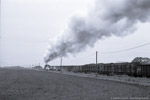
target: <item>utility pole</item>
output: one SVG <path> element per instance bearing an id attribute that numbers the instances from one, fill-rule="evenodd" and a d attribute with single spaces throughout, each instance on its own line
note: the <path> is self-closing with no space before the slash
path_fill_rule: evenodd
<path id="1" fill-rule="evenodd" d="M 62 66 L 62 56 L 61 59 L 60 66 Z"/>
<path id="2" fill-rule="evenodd" d="M 97 60 L 98 52 L 96 50 L 96 63 L 97 65 Z"/>
<path id="3" fill-rule="evenodd" d="M 0 44 L 1 42 L 1 24 L 2 26 L 1 21 L 1 10 L 0 13 Z M 1 4 L 2 6 L 1 1 L 1 0 L 0 1 L 0 9 L 2 9 Z M 0 45 L 1 47 L 1 43 Z"/>
<path id="4" fill-rule="evenodd" d="M 60 63 L 60 71 L 62 71 L 62 58 L 61 56 Z"/>
<path id="5" fill-rule="evenodd" d="M 1 28 L 2 27 L 1 24 L 2 26 L 1 22 L 1 9 L 0 11 L 0 49 L 1 50 L 3 49 L 1 48 L 2 46 L 1 47 L 2 43 L 1 44 L 2 40 L 1 39 L 3 38 L 1 37 L 2 35 L 1 31 L 2 33 Z M 1 57 L 0 59 L 0 67 L 2 66 L 1 63 L 2 64 L 1 60 L 2 61 Z M 1 0 L 0 1 L 0 10 L 1 8 L 2 10 L 1 4 L 2 6 L 1 1 Z M 0 56 L 2 52 L 0 51 Z"/>

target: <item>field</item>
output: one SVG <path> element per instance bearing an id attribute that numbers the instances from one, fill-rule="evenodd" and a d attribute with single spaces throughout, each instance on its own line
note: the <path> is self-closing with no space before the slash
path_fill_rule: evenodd
<path id="1" fill-rule="evenodd" d="M 43 71 L 30 70 L 26 69 L 2 69 L 1 67 L 0 72 L 0 100 L 112 100 L 119 99 L 117 98 L 124 99 L 132 99 L 136 100 L 140 98 L 142 98 L 140 100 L 150 99 L 150 87 L 148 86 L 137 85 L 119 82 L 103 80 L 98 79 L 86 78 L 75 76 L 61 74 Z"/>

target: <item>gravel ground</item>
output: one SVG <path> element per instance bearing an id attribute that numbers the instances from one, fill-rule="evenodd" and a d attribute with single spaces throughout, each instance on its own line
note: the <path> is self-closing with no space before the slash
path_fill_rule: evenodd
<path id="1" fill-rule="evenodd" d="M 20 69 L 0 69 L 0 100 L 121 100 L 128 100 L 126 99 L 135 100 L 149 100 L 150 98 L 150 87 L 148 86 L 144 86 L 125 83 L 112 81 L 97 79 L 87 78 L 75 76 L 61 74 L 57 73 L 53 73 L 44 71 L 26 70 Z"/>
<path id="2" fill-rule="evenodd" d="M 69 75 L 77 76 L 81 77 L 85 77 L 97 79 L 107 80 L 114 81 L 122 82 L 127 83 L 141 85 L 146 86 L 150 86 L 150 78 L 142 77 L 134 77 L 126 75 L 111 75 L 113 76 L 109 75 L 111 76 L 105 75 L 94 73 L 88 73 L 74 72 L 63 71 L 59 71 L 49 70 L 49 72 L 57 73 Z"/>

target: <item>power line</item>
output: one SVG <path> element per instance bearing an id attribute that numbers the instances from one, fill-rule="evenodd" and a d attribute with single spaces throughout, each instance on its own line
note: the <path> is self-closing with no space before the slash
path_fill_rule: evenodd
<path id="1" fill-rule="evenodd" d="M 134 47 L 126 49 L 115 51 L 105 52 L 101 52 L 99 51 L 100 54 L 105 54 L 118 53 L 127 51 L 139 48 L 145 46 L 150 45 L 150 43 L 145 43 L 145 44 Z M 83 59 L 92 58 L 94 56 L 91 56 L 95 53 L 93 53 L 87 56 L 83 57 L 73 60 L 70 61 L 75 61 Z M 69 58 L 69 60 L 70 60 L 70 59 Z"/>
<path id="2" fill-rule="evenodd" d="M 118 53 L 127 51 L 139 48 L 145 46 L 150 45 L 150 43 L 148 43 L 134 47 L 126 49 L 116 51 L 106 52 L 99 52 L 104 54 L 109 53 Z"/>
<path id="3" fill-rule="evenodd" d="M 144 43 L 146 44 L 136 46 L 131 48 L 121 50 L 115 51 L 105 52 L 101 52 L 99 51 L 100 54 L 105 54 L 118 53 L 127 51 L 135 49 L 149 45 L 150 45 L 150 41 L 149 43 Z M 87 56 L 76 59 L 70 60 L 72 59 L 65 59 L 68 61 L 76 61 L 84 59 L 84 60 L 90 58 L 94 58 L 93 54 L 95 53 L 93 53 Z"/>

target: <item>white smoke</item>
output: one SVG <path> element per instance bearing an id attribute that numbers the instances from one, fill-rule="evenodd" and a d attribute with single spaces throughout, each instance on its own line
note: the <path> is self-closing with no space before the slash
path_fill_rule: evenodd
<path id="1" fill-rule="evenodd" d="M 46 63 L 55 59 L 59 57 L 63 57 L 70 53 L 73 54 L 77 53 L 83 50 L 88 46 L 92 47 L 98 39 L 101 39 L 105 37 L 109 37 L 112 35 L 119 36 L 123 36 L 133 32 L 135 30 L 135 26 L 137 22 L 145 22 L 149 20 L 150 12 L 150 0 L 98 0 L 94 1 L 96 2 L 93 8 L 89 10 L 86 16 L 73 16 L 70 20 L 70 22 L 67 27 L 61 35 L 55 39 L 51 40 L 45 56 L 44 55 L 44 60 Z"/>

